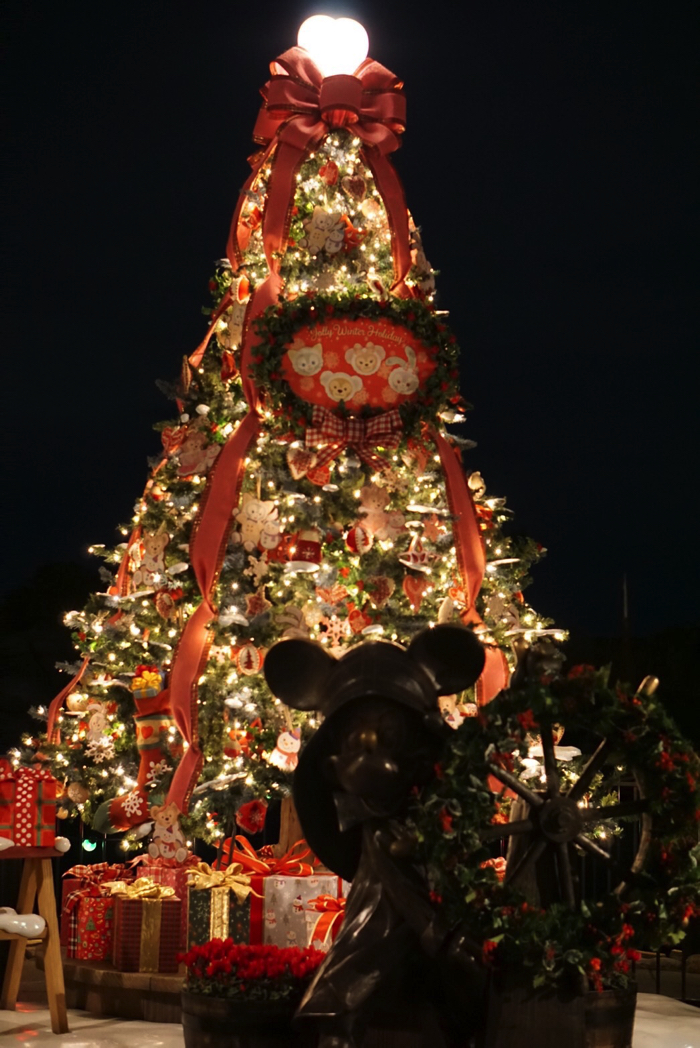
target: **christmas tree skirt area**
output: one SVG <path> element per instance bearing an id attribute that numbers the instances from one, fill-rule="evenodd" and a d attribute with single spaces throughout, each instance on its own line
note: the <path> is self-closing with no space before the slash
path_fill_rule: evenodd
<path id="1" fill-rule="evenodd" d="M 98 1017 L 83 1010 L 69 1009 L 68 1017 L 71 1032 L 61 1036 L 60 1044 L 72 1048 L 132 1048 L 146 1044 L 151 1048 L 184 1048 L 184 1036 L 180 1024 Z M 698 1009 L 663 995 L 640 993 L 638 997 L 633 1042 L 633 1048 L 680 1048 L 698 1044 Z M 57 1041 L 51 1030 L 48 1008 L 43 1002 L 19 1002 L 16 1011 L 0 1011 L 0 1036 L 7 1045 L 31 1043 L 32 1048 L 53 1048 Z"/>

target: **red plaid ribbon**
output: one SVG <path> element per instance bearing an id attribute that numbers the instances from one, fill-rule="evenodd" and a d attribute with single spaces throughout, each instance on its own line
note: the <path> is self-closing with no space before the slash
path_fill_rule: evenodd
<path id="1" fill-rule="evenodd" d="M 338 456 L 345 447 L 352 447 L 369 466 L 377 470 L 383 470 L 389 467 L 389 462 L 373 450 L 378 446 L 394 450 L 400 443 L 402 427 L 399 411 L 395 409 L 369 419 L 352 418 L 342 419 L 320 405 L 314 405 L 311 425 L 307 427 L 305 441 L 307 448 L 322 447 L 316 458 L 315 468 L 320 468 Z"/>
<path id="2" fill-rule="evenodd" d="M 91 883 L 96 884 L 106 881 L 126 880 L 134 878 L 133 871 L 123 864 L 110 864 L 106 862 L 86 865 L 76 865 L 63 874 L 63 878 L 71 877 L 81 881 L 81 887 Z"/>

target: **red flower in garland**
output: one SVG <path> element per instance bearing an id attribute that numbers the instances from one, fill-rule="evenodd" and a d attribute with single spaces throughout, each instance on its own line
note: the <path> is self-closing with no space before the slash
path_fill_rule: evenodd
<path id="1" fill-rule="evenodd" d="M 527 732 L 536 729 L 538 725 L 530 708 L 525 711 L 517 714 L 517 719 L 523 732 Z"/>
<path id="2" fill-rule="evenodd" d="M 493 764 L 496 764 L 508 771 L 512 772 L 514 769 L 514 762 L 512 754 L 505 752 L 500 752 L 495 750 L 490 754 L 490 759 Z"/>
<path id="3" fill-rule="evenodd" d="M 239 827 L 249 834 L 256 834 L 261 832 L 264 826 L 267 812 L 267 805 L 262 800 L 253 800 L 242 805 L 236 812 L 236 821 Z"/>
<path id="4" fill-rule="evenodd" d="M 600 971 L 602 964 L 600 957 L 594 957 L 589 960 L 587 968 L 589 981 L 596 992 L 603 992 L 603 983 L 600 975 Z"/>
<path id="5" fill-rule="evenodd" d="M 439 819 L 441 827 L 444 833 L 451 833 L 453 829 L 453 816 L 443 807 L 439 813 Z"/>
<path id="6" fill-rule="evenodd" d="M 585 664 L 583 664 L 572 667 L 567 674 L 568 679 L 572 680 L 580 678 L 589 678 L 594 677 L 596 671 L 594 666 Z"/>

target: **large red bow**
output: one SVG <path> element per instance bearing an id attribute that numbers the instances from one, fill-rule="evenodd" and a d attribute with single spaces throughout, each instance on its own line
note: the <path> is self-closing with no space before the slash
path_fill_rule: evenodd
<path id="1" fill-rule="evenodd" d="M 395 151 L 400 145 L 398 136 L 405 129 L 406 103 L 401 83 L 388 69 L 368 58 L 353 75 L 339 74 L 325 78 L 307 53 L 302 48 L 296 47 L 289 50 L 270 65 L 272 76 L 261 92 L 265 101 L 257 120 L 253 136 L 258 143 L 267 145 L 274 136 L 304 150 L 312 139 L 317 141 L 335 127 L 352 125 L 353 131 L 366 145 L 384 154 Z"/>
<path id="2" fill-rule="evenodd" d="M 406 106 L 401 83 L 388 69 L 368 58 L 353 75 L 341 74 L 325 78 L 304 49 L 295 46 L 271 63 L 272 77 L 261 91 L 264 101 L 254 129 L 254 139 L 266 148 L 253 160 L 254 170 L 240 197 L 233 219 L 227 254 L 235 269 L 242 262 L 242 247 L 239 241 L 239 223 L 243 203 L 257 173 L 276 149 L 269 183 L 263 221 L 263 241 L 272 283 L 264 299 L 274 301 L 278 288 L 279 255 L 284 252 L 288 238 L 291 197 L 294 191 L 296 171 L 305 157 L 333 128 L 347 126 L 363 141 L 363 158 L 371 170 L 387 211 L 392 235 L 395 269 L 394 292 L 407 294 L 403 282 L 411 264 L 407 210 L 401 183 L 386 156 L 398 148 L 405 125 Z"/>
<path id="3" fill-rule="evenodd" d="M 322 450 L 318 453 L 315 468 L 320 468 L 338 456 L 345 447 L 352 447 L 363 460 L 373 469 L 383 470 L 389 466 L 388 461 L 373 450 L 378 446 L 393 449 L 399 446 L 402 427 L 399 411 L 395 409 L 370 419 L 352 418 L 342 419 L 323 407 L 315 405 L 313 409 L 312 424 L 306 431 L 305 441 L 307 448 L 320 446 Z"/>

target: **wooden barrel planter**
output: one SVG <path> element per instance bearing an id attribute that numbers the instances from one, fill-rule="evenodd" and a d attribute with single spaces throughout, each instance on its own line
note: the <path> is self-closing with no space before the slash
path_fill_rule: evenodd
<path id="1" fill-rule="evenodd" d="M 504 989 L 491 987 L 489 996 L 486 1026 L 482 1039 L 478 1040 L 478 1048 L 512 1048 L 515 1044 L 532 1045 L 542 1048 L 632 1048 L 632 1042 L 637 988 L 622 991 L 612 990 L 574 994 L 543 993 L 527 987 L 511 987 Z"/>
<path id="2" fill-rule="evenodd" d="M 315 1034 L 299 1034 L 292 1029 L 291 1020 L 296 1007 L 284 1001 L 244 1001 L 206 996 L 182 991 L 182 1021 L 184 1034 L 185 1048 L 284 1048 L 313 1048 L 316 1039 Z"/>

